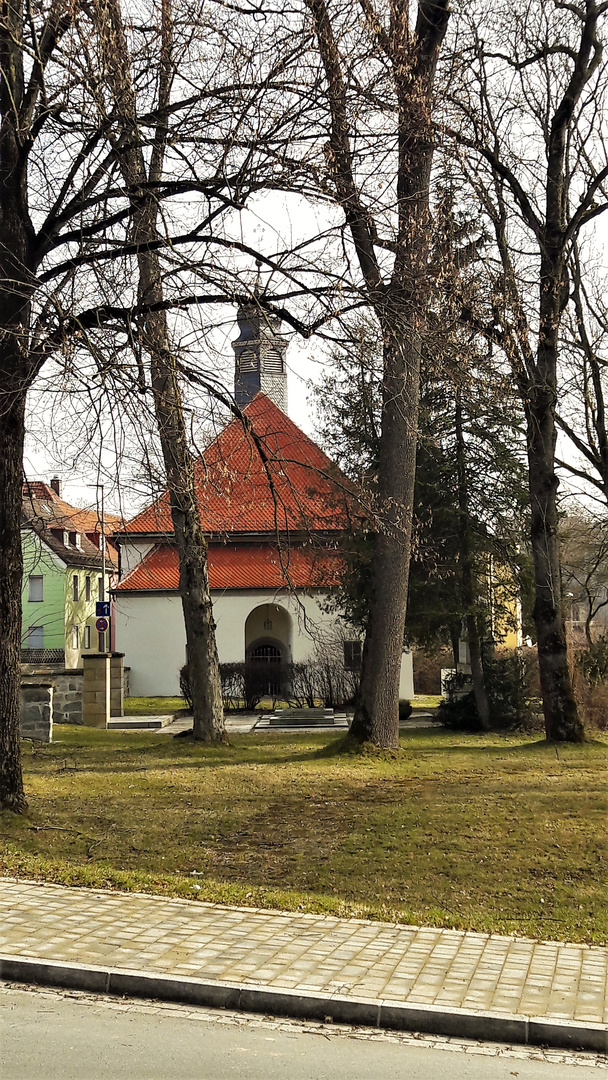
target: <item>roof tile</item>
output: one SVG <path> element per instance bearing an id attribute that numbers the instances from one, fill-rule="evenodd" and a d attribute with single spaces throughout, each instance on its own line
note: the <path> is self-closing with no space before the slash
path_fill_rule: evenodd
<path id="1" fill-rule="evenodd" d="M 336 550 L 292 546 L 280 554 L 278 548 L 268 544 L 253 545 L 240 544 L 236 545 L 209 545 L 208 552 L 210 586 L 212 590 L 300 588 L 326 588 L 337 585 L 343 559 Z M 117 586 L 118 592 L 148 591 L 173 591 L 178 589 L 179 581 L 178 551 L 175 546 L 157 545 L 144 558 Z"/>
<path id="2" fill-rule="evenodd" d="M 195 480 L 203 530 L 212 534 L 285 531 L 297 529 L 338 531 L 346 524 L 345 489 L 347 482 L 330 460 L 268 397 L 260 392 L 244 410 L 248 426 L 236 418 L 223 430 L 195 463 Z M 125 527 L 127 533 L 147 534 L 172 533 L 169 493 L 165 491 L 162 495 L 128 523 Z M 256 444 L 256 437 L 261 441 L 265 462 Z"/>

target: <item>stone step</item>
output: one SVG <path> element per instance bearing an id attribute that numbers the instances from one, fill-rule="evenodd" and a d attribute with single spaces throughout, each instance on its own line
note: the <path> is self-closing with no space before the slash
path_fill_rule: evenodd
<path id="1" fill-rule="evenodd" d="M 168 726 L 173 722 L 174 718 L 173 713 L 168 715 L 111 717 L 107 726 L 107 730 L 141 730 L 160 729 Z"/>
<path id="2" fill-rule="evenodd" d="M 334 726 L 335 720 L 333 713 L 328 716 L 309 716 L 287 717 L 275 715 L 270 716 L 269 721 L 271 726 L 297 727 L 330 726 Z"/>
<path id="3" fill-rule="evenodd" d="M 315 717 L 324 718 L 333 717 L 335 711 L 331 708 L 327 708 L 316 707 L 312 708 L 288 708 L 276 709 L 272 715 L 286 719 L 311 719 Z"/>

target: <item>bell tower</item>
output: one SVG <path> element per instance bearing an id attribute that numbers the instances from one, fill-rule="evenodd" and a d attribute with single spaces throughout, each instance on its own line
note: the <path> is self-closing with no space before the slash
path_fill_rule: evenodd
<path id="1" fill-rule="evenodd" d="M 235 400 L 240 409 L 249 403 L 258 392 L 264 392 L 283 412 L 287 413 L 287 384 L 286 359 L 287 341 L 280 335 L 281 320 L 278 316 L 261 307 L 254 297 L 252 301 L 239 307 L 237 314 L 239 337 L 232 342 L 235 355 Z"/>

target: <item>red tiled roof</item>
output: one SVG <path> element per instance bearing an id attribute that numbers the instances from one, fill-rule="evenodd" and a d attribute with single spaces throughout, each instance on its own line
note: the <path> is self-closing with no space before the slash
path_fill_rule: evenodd
<path id="1" fill-rule="evenodd" d="M 231 422 L 218 436 L 195 464 L 195 480 L 203 528 L 208 533 L 274 532 L 304 528 L 312 530 L 342 530 L 346 522 L 345 497 L 341 486 L 346 481 L 327 457 L 267 396 L 259 393 L 243 411 L 256 436 L 260 438 L 267 458 L 272 484 L 251 434 L 238 419 Z M 125 532 L 143 534 L 172 533 L 169 496 L 166 490 L 161 497 L 125 525 Z M 332 482 L 332 476 L 339 481 L 338 486 Z"/>
<path id="2" fill-rule="evenodd" d="M 339 552 L 292 546 L 280 556 L 278 549 L 268 544 L 258 545 L 239 544 L 235 545 L 210 545 L 208 552 L 210 587 L 214 590 L 235 589 L 320 588 L 336 586 L 343 563 Z M 178 548 L 168 545 L 157 545 L 144 558 L 117 586 L 119 592 L 140 591 L 177 590 L 179 582 Z"/>
<path id="3" fill-rule="evenodd" d="M 100 550 L 100 527 L 97 512 L 74 507 L 57 496 L 53 489 L 41 481 L 24 481 L 21 521 L 23 528 L 33 530 L 68 566 L 101 567 L 102 561 Z M 117 553 L 113 540 L 109 538 L 106 547 L 106 561 L 110 570 L 118 564 Z M 122 521 L 115 515 L 107 515 L 105 522 L 107 537 Z M 75 543 L 75 533 L 79 535 L 79 545 Z M 64 544 L 64 536 L 67 532 L 68 545 Z"/>
<path id="4" fill-rule="evenodd" d="M 75 507 L 60 498 L 52 488 L 43 481 L 33 480 L 25 480 L 23 484 L 23 500 L 24 510 L 31 513 L 32 502 L 42 503 L 48 506 L 51 513 L 43 517 L 51 527 L 64 528 L 69 531 L 77 531 L 83 533 L 93 533 L 100 532 L 100 519 L 97 510 L 86 509 Z M 114 532 L 122 525 L 122 519 L 117 515 L 106 513 L 105 518 L 106 533 Z"/>

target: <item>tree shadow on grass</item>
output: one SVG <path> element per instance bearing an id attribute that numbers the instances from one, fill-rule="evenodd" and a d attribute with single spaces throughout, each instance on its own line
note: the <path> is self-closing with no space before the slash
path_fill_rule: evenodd
<path id="1" fill-rule="evenodd" d="M 530 755 L 553 758 L 558 761 L 570 760 L 574 745 L 549 743 L 544 739 L 520 739 L 514 743 L 508 737 L 489 736 L 490 741 L 484 741 L 485 736 L 411 729 L 402 734 L 399 749 L 382 750 L 367 744 L 360 744 L 345 731 L 325 741 L 326 733 L 313 736 L 295 733 L 287 740 L 284 735 L 264 736 L 264 743 L 259 735 L 246 734 L 234 736 L 228 744 L 213 745 L 181 739 L 175 741 L 164 736 L 152 736 L 153 739 L 167 738 L 167 742 L 153 742 L 150 737 L 129 735 L 117 743 L 117 734 L 112 732 L 112 743 L 104 745 L 103 738 L 86 739 L 69 738 L 26 757 L 34 772 L 78 772 L 127 774 L 134 771 L 211 768 L 215 770 L 236 765 L 269 767 L 318 761 L 406 764 L 418 755 L 428 761 L 438 754 L 447 759 L 464 754 L 480 759 L 498 755 L 517 759 Z M 608 745 L 603 741 L 591 739 L 576 745 L 576 756 L 608 755 Z"/>

